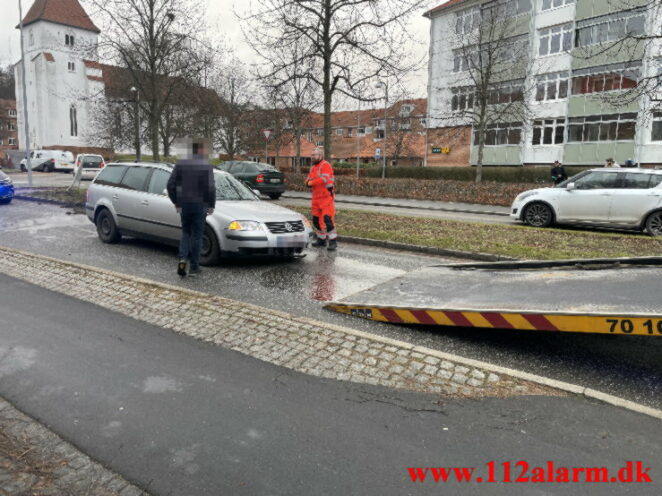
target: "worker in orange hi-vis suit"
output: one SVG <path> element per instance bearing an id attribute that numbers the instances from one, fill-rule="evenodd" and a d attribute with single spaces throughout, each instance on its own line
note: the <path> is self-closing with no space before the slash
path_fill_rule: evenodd
<path id="1" fill-rule="evenodd" d="M 315 228 L 317 239 L 313 244 L 314 247 L 322 247 L 327 246 L 327 250 L 336 250 L 337 246 L 337 234 L 335 228 L 335 185 L 333 168 L 324 158 L 324 153 L 322 149 L 316 147 L 311 156 L 313 164 L 310 171 L 305 184 L 312 189 L 312 206 L 313 224 Z"/>

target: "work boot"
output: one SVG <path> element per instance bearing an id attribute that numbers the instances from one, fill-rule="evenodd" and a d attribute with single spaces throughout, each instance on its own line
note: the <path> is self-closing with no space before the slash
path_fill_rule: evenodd
<path id="1" fill-rule="evenodd" d="M 187 262 L 185 259 L 181 259 L 178 264 L 177 273 L 179 276 L 183 277 L 187 275 Z"/>
<path id="2" fill-rule="evenodd" d="M 188 275 L 190 277 L 195 277 L 199 275 L 201 271 L 202 270 L 198 267 L 199 268 L 190 268 Z"/>
<path id="3" fill-rule="evenodd" d="M 324 238 L 320 238 L 318 237 L 315 242 L 312 243 L 312 247 L 318 248 L 325 247 L 326 245 L 326 239 Z"/>
<path id="4" fill-rule="evenodd" d="M 335 251 L 337 248 L 337 241 L 335 238 L 329 240 L 327 248 L 328 251 Z"/>

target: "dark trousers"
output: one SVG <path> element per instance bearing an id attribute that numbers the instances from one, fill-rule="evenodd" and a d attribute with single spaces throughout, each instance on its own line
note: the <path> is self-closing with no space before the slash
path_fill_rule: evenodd
<path id="1" fill-rule="evenodd" d="M 182 204 L 181 215 L 182 233 L 179 248 L 179 259 L 185 259 L 189 261 L 191 270 L 199 268 L 199 263 L 203 232 L 204 232 L 207 207 L 201 203 L 194 203 L 192 204 Z"/>

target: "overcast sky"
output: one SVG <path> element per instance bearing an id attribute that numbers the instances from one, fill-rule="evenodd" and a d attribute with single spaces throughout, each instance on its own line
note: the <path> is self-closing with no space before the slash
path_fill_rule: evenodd
<path id="1" fill-rule="evenodd" d="M 235 50 L 238 56 L 249 63 L 255 63 L 256 59 L 249 48 L 243 40 L 243 36 L 239 23 L 234 15 L 235 4 L 240 7 L 249 3 L 245 0 L 206 0 L 208 10 L 209 28 L 214 33 L 223 33 L 226 40 Z M 20 40 L 16 26 L 19 21 L 18 0 L 0 0 L 3 14 L 0 18 L 0 65 L 4 65 L 17 62 L 20 58 Z M 422 17 L 425 9 L 421 9 L 421 13 L 416 13 L 411 19 L 409 29 L 418 39 L 420 43 L 412 45 L 412 51 L 417 58 L 425 57 L 428 49 L 429 35 L 429 20 Z M 427 69 L 425 68 L 410 77 L 408 85 L 408 90 L 417 97 L 426 97 Z M 23 13 L 24 17 L 34 0 L 22 0 Z M 81 4 L 89 13 L 93 10 L 86 1 L 82 0 Z M 104 26 L 99 26 L 102 31 Z M 438 3 L 445 3 L 441 0 Z"/>

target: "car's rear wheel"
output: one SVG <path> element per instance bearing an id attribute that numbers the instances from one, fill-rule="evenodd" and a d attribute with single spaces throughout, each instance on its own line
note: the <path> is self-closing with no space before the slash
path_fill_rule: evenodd
<path id="1" fill-rule="evenodd" d="M 269 196 L 272 200 L 277 200 L 281 197 L 282 193 L 270 193 Z"/>
<path id="2" fill-rule="evenodd" d="M 203 235 L 200 256 L 200 264 L 204 266 L 209 266 L 217 264 L 219 261 L 221 251 L 219 242 L 212 228 L 208 225 L 206 225 Z"/>
<path id="3" fill-rule="evenodd" d="M 20 164 L 20 168 L 21 172 L 27 172 L 27 169 L 25 164 Z"/>
<path id="4" fill-rule="evenodd" d="M 658 236 L 662 235 L 662 211 L 657 211 L 650 214 L 646 220 L 645 225 L 645 232 L 652 236 Z"/>
<path id="5" fill-rule="evenodd" d="M 547 227 L 551 225 L 553 220 L 553 213 L 551 208 L 547 205 L 543 203 L 532 203 L 526 207 L 523 217 L 525 223 L 533 227 Z"/>
<path id="6" fill-rule="evenodd" d="M 98 214 L 95 222 L 98 235 L 102 242 L 111 244 L 119 242 L 121 238 L 121 234 L 116 224 L 110 211 L 104 208 Z"/>

